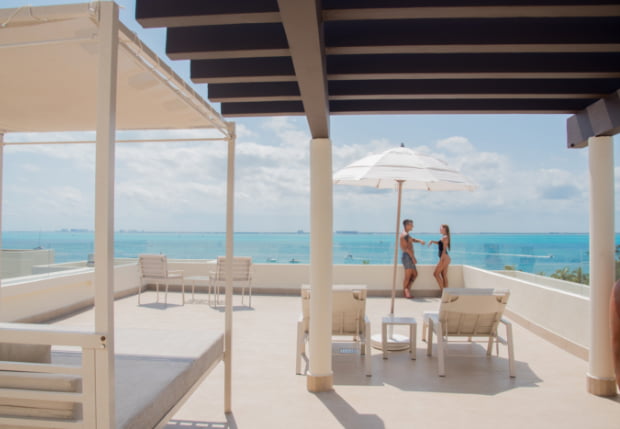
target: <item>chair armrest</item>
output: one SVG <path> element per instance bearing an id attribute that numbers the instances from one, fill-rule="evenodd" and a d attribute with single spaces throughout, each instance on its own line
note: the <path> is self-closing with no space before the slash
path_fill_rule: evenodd
<path id="1" fill-rule="evenodd" d="M 507 326 L 512 326 L 512 323 L 508 320 L 503 317 L 500 319 L 500 323 L 501 323 Z"/>

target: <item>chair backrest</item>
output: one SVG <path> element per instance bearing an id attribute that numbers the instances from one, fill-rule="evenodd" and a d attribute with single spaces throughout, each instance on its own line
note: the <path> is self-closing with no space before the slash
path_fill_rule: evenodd
<path id="1" fill-rule="evenodd" d="M 141 272 L 141 278 L 163 278 L 167 277 L 168 273 L 167 262 L 167 258 L 165 255 L 149 254 L 140 254 L 139 257 L 139 265 Z"/>
<path id="2" fill-rule="evenodd" d="M 366 288 L 355 285 L 335 285 L 332 290 L 332 335 L 358 335 L 364 331 L 364 324 L 366 304 L 367 292 Z M 302 301 L 302 314 L 304 331 L 309 331 L 310 301 L 310 287 L 302 287 L 301 293 Z"/>
<path id="3" fill-rule="evenodd" d="M 233 257 L 232 272 L 232 281 L 250 281 L 251 279 L 252 257 Z M 226 257 L 222 256 L 217 257 L 216 279 L 222 281 L 226 281 Z"/>
<path id="4" fill-rule="evenodd" d="M 503 314 L 509 298 L 509 291 L 496 291 L 492 289 L 453 289 L 445 288 L 443 292 L 439 310 L 439 318 L 443 327 L 444 335 L 458 336 L 495 335 L 499 321 Z"/>

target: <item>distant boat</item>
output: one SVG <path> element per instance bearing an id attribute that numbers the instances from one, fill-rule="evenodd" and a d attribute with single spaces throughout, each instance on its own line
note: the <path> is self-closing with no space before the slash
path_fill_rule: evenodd
<path id="1" fill-rule="evenodd" d="M 289 261 L 289 263 L 291 263 L 295 264 L 300 262 L 300 261 L 294 258 L 291 258 Z"/>
<path id="2" fill-rule="evenodd" d="M 354 230 L 337 230 L 336 233 L 339 234 L 358 234 L 358 231 Z"/>
<path id="3" fill-rule="evenodd" d="M 297 229 L 297 234 L 304 234 L 304 230 L 303 229 L 299 229 L 298 231 Z"/>
<path id="4" fill-rule="evenodd" d="M 276 260 L 278 259 L 270 257 L 266 259 L 266 262 L 274 263 L 278 261 Z"/>

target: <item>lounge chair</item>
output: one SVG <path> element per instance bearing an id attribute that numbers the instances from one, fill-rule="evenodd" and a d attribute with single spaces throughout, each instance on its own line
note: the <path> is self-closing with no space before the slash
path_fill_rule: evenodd
<path id="1" fill-rule="evenodd" d="M 466 337 L 471 341 L 472 337 L 483 337 L 488 339 L 487 350 L 487 356 L 491 355 L 493 342 L 496 342 L 497 351 L 499 355 L 499 341 L 508 346 L 509 372 L 510 377 L 515 377 L 512 324 L 502 317 L 505 308 L 509 297 L 509 291 L 495 291 L 491 289 L 455 289 L 445 288 L 443 292 L 438 312 L 424 312 L 423 335 L 427 342 L 427 355 L 432 356 L 432 342 L 433 332 L 437 337 L 438 365 L 439 376 L 445 376 L 445 350 L 450 337 Z M 506 327 L 506 339 L 500 337 L 497 331 L 500 322 Z M 428 338 L 425 337 L 428 330 Z"/>
<path id="2" fill-rule="evenodd" d="M 248 289 L 249 303 L 248 305 L 251 309 L 252 293 L 252 257 L 233 257 L 232 272 L 232 278 L 233 284 L 241 284 L 242 305 L 243 305 L 246 286 Z M 221 286 L 225 286 L 227 278 L 226 273 L 226 258 L 220 255 L 217 259 L 216 270 L 209 273 L 210 281 L 210 290 L 215 291 L 215 303 L 218 304 L 219 300 L 219 289 Z"/>
<path id="3" fill-rule="evenodd" d="M 140 284 L 138 288 L 138 304 L 141 305 L 141 291 L 145 284 L 149 282 L 154 282 L 156 286 L 156 301 L 159 302 L 159 287 L 160 283 L 165 283 L 165 302 L 167 305 L 167 297 L 170 280 L 180 280 L 182 292 L 182 304 L 185 305 L 184 288 L 184 279 L 182 270 L 178 270 L 174 271 L 168 270 L 167 259 L 166 255 L 148 254 L 143 254 L 139 256 L 139 265 L 141 274 L 140 279 Z"/>
<path id="4" fill-rule="evenodd" d="M 353 341 L 359 344 L 360 354 L 365 360 L 365 372 L 367 376 L 371 376 L 370 321 L 365 313 L 367 292 L 365 285 L 334 285 L 332 299 L 332 336 L 344 337 L 352 337 Z M 301 361 L 305 353 L 305 345 L 309 338 L 310 302 L 310 288 L 307 284 L 301 288 L 302 311 L 297 324 L 296 374 L 302 374 Z"/>

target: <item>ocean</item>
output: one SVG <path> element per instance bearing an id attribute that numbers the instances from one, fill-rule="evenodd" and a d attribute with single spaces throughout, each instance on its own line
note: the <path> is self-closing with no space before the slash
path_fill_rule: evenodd
<path id="1" fill-rule="evenodd" d="M 508 266 L 525 272 L 550 274 L 562 268 L 574 269 L 581 268 L 585 273 L 589 273 L 589 234 L 553 234 L 477 233 L 473 234 L 452 234 L 452 248 L 450 252 L 453 264 L 464 264 L 492 270 L 503 269 Z M 170 259 L 212 259 L 225 254 L 225 233 L 120 232 L 115 233 L 115 258 L 135 258 L 142 253 L 166 254 Z M 251 256 L 255 263 L 309 263 L 310 234 L 300 233 L 236 233 L 234 238 L 235 254 L 241 256 Z M 48 232 L 24 232 L 6 231 L 2 233 L 2 248 L 7 249 L 32 249 L 37 247 L 54 249 L 56 263 L 88 260 L 88 254 L 93 253 L 94 236 L 93 231 L 69 230 Z M 334 234 L 333 259 L 334 264 L 393 264 L 395 238 L 393 233 L 360 233 L 349 231 Z M 429 247 L 414 244 L 415 253 L 419 264 L 434 264 L 438 261 L 436 245 Z M 438 234 L 419 233 L 414 236 L 426 241 L 440 238 Z M 620 243 L 618 234 L 615 243 Z"/>

